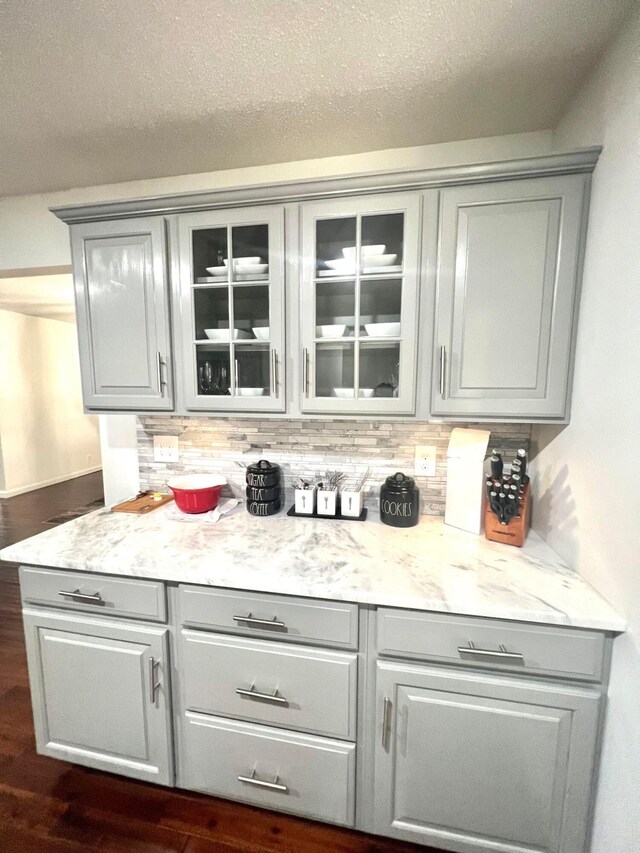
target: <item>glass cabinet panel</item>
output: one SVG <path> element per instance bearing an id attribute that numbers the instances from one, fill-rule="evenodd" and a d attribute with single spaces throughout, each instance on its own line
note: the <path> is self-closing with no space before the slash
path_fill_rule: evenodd
<path id="1" fill-rule="evenodd" d="M 305 377 L 303 393 L 303 411 L 395 412 L 412 412 L 414 407 L 417 306 L 419 195 L 403 194 L 364 199 L 317 202 L 304 205 L 303 213 L 302 339 Z"/>
<path id="2" fill-rule="evenodd" d="M 180 253 L 182 335 L 184 339 L 181 351 L 187 394 L 186 406 L 191 409 L 264 410 L 280 411 L 284 409 L 284 397 L 280 369 L 283 353 L 284 211 L 280 206 L 190 214 L 178 217 Z"/>

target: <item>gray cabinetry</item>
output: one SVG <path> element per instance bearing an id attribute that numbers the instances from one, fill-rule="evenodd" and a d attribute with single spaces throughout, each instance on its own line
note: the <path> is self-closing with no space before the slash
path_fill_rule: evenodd
<path id="1" fill-rule="evenodd" d="M 559 853 L 579 853 L 585 849 L 601 697 L 597 689 L 418 666 L 379 662 L 377 668 L 375 773 L 375 832 L 454 851 L 494 850 L 503 853 L 524 853 L 532 850 Z"/>
<path id="2" fill-rule="evenodd" d="M 178 251 L 178 281 L 174 281 L 175 310 L 180 346 L 178 352 L 184 404 L 189 411 L 285 411 L 284 288 L 284 207 L 274 205 L 185 214 L 177 217 Z"/>
<path id="3" fill-rule="evenodd" d="M 589 179 L 586 175 L 568 175 L 449 188 L 441 192 L 431 414 L 442 416 L 562 419 L 568 414 L 570 376 L 579 275 L 584 202 Z"/>
<path id="4" fill-rule="evenodd" d="M 149 217 L 108 222 L 72 225 L 71 236 L 83 396 L 86 408 L 94 410 L 170 410 L 174 407 L 166 272 L 165 227 L 162 217 Z"/>
<path id="5" fill-rule="evenodd" d="M 173 763 L 171 754 L 170 703 L 167 628 L 121 625 L 74 614 L 54 613 L 25 609 L 23 613 L 37 748 L 41 754 L 116 773 L 168 785 L 173 783 Z"/>

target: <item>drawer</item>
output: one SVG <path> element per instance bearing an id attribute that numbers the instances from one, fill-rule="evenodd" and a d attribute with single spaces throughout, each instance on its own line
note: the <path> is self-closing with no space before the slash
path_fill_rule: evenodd
<path id="1" fill-rule="evenodd" d="M 487 619 L 381 608 L 377 613 L 377 649 L 379 654 L 398 657 L 429 660 L 503 670 L 560 676 L 599 682 L 603 676 L 605 637 L 602 633 L 561 627 L 538 626 Z"/>
<path id="2" fill-rule="evenodd" d="M 248 720 L 347 739 L 355 739 L 356 729 L 357 657 L 352 653 L 330 651 L 250 639 L 183 630 L 180 642 L 180 662 L 185 710 L 243 718 Z"/>
<path id="3" fill-rule="evenodd" d="M 358 607 L 354 604 L 215 589 L 204 587 L 179 585 L 180 622 L 186 627 L 202 628 L 251 636 L 356 649 L 358 641 Z"/>
<path id="4" fill-rule="evenodd" d="M 166 602 L 164 585 L 160 582 L 74 572 L 27 567 L 20 567 L 20 589 L 23 603 L 61 607 L 66 610 L 90 612 L 105 616 L 121 616 L 160 622 L 166 622 Z"/>
<path id="5" fill-rule="evenodd" d="M 184 718 L 183 759 L 179 786 L 280 811 L 292 812 L 311 818 L 352 827 L 354 820 L 355 744 L 230 720 L 187 713 Z"/>

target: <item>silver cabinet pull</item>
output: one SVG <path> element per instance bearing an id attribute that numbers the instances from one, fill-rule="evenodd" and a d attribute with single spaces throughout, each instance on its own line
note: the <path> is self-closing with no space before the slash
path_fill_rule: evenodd
<path id="1" fill-rule="evenodd" d="M 273 781 L 269 781 L 260 779 L 255 776 L 255 768 L 249 776 L 239 775 L 237 778 L 240 782 L 272 790 L 275 790 L 286 793 L 288 792 L 288 787 L 285 785 L 278 782 L 279 774 L 275 774 Z"/>
<path id="2" fill-rule="evenodd" d="M 161 354 L 159 351 L 156 353 L 157 359 L 157 370 L 158 386 L 160 395 L 164 397 L 164 388 L 167 384 L 163 377 L 162 366 L 163 368 L 163 359 Z"/>
<path id="3" fill-rule="evenodd" d="M 501 662 L 515 664 L 525 666 L 524 656 L 520 653 L 508 652 L 504 644 L 499 644 L 499 650 L 477 649 L 471 640 L 468 645 L 467 647 L 458 647 L 458 653 L 461 659 L 476 661 L 484 659 L 489 662 Z"/>
<path id="4" fill-rule="evenodd" d="M 271 350 L 271 359 L 272 381 L 272 386 L 274 395 L 276 398 L 279 396 L 278 385 L 278 364 L 277 353 L 274 347 Z"/>
<path id="5" fill-rule="evenodd" d="M 382 735 L 382 746 L 385 751 L 388 747 L 389 735 L 390 731 L 392 703 L 390 697 L 384 697 L 383 704 Z"/>
<path id="6" fill-rule="evenodd" d="M 150 695 L 150 703 L 154 706 L 156 703 L 161 686 L 160 682 L 156 678 L 156 674 L 159 667 L 159 662 L 153 656 L 149 660 Z"/>
<path id="7" fill-rule="evenodd" d="M 234 392 L 236 396 L 238 395 L 239 379 L 239 366 L 238 359 L 234 359 L 234 382 L 235 388 Z"/>
<path id="8" fill-rule="evenodd" d="M 308 351 L 305 347 L 303 350 L 303 393 L 305 397 L 308 397 L 309 387 L 309 356 Z"/>
<path id="9" fill-rule="evenodd" d="M 239 615 L 235 615 L 232 617 L 235 622 L 244 622 L 261 626 L 275 627 L 282 628 L 286 628 L 286 624 L 275 617 L 271 620 L 258 618 L 252 616 L 251 612 L 245 616 Z"/>
<path id="10" fill-rule="evenodd" d="M 70 598 L 78 601 L 85 602 L 100 606 L 104 606 L 106 603 L 99 592 L 91 594 L 83 593 L 78 589 L 71 591 L 60 590 L 58 593 L 59 596 Z"/>
<path id="11" fill-rule="evenodd" d="M 236 694 L 250 698 L 266 701 L 279 704 L 287 704 L 288 700 L 284 697 L 279 695 L 277 687 L 271 695 L 254 690 L 254 682 L 251 686 L 249 689 L 240 688 L 236 688 Z"/>
<path id="12" fill-rule="evenodd" d="M 439 377 L 439 388 L 440 396 L 443 397 L 445 396 L 445 382 L 446 360 L 446 347 L 441 345 L 440 350 Z"/>

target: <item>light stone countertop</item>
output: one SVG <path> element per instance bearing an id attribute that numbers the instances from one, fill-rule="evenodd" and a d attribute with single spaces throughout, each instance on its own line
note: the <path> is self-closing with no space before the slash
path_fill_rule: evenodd
<path id="1" fill-rule="evenodd" d="M 441 517 L 423 517 L 417 527 L 402 530 L 383 525 L 372 512 L 366 522 L 289 518 L 285 512 L 270 518 L 255 518 L 240 507 L 217 524 L 172 520 L 173 504 L 143 516 L 99 510 L 1 550 L 0 557 L 4 561 L 133 577 L 417 609 L 623 632 L 626 623 L 601 596 L 531 531 L 522 550 L 445 526 Z"/>

